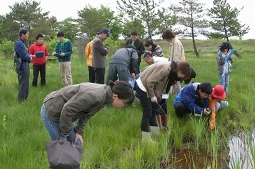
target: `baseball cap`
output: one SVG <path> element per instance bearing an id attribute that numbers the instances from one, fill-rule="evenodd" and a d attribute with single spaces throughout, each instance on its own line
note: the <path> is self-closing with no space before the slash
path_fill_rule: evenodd
<path id="1" fill-rule="evenodd" d="M 110 35 L 110 30 L 107 28 L 105 28 L 101 30 L 101 33 L 103 33 L 107 35 L 108 38 Z"/>

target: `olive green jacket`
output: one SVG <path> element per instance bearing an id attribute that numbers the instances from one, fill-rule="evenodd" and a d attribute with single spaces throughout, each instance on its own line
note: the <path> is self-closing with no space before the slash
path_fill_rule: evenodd
<path id="1" fill-rule="evenodd" d="M 110 87 L 104 84 L 84 83 L 80 83 L 82 84 L 72 85 L 68 86 L 61 89 L 48 94 L 44 100 L 44 104 L 46 112 L 48 116 L 51 120 L 59 122 L 60 133 L 68 134 L 71 130 L 73 121 L 79 120 L 75 129 L 81 136 L 84 132 L 84 128 L 90 118 L 94 115 L 101 109 L 113 101 L 112 95 L 112 91 Z"/>

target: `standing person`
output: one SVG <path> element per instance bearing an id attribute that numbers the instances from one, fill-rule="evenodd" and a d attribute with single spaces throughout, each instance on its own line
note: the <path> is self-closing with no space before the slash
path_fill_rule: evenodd
<path id="1" fill-rule="evenodd" d="M 93 57 L 92 52 L 92 48 L 93 40 L 89 42 L 86 46 L 85 50 L 85 54 L 87 58 L 87 62 L 86 62 L 88 67 L 89 75 L 89 82 L 94 83 L 95 81 L 95 75 L 94 68 L 92 66 Z"/>
<path id="2" fill-rule="evenodd" d="M 162 49 L 159 45 L 155 44 L 154 43 L 152 40 L 147 40 L 145 43 L 145 47 L 147 48 L 145 52 L 151 52 L 153 56 L 161 57 L 165 57 L 163 55 Z"/>
<path id="3" fill-rule="evenodd" d="M 227 95 L 228 93 L 229 79 L 229 75 L 232 71 L 232 68 L 231 63 L 233 63 L 232 57 L 230 57 L 227 61 L 228 53 L 229 55 L 230 44 L 227 42 L 223 42 L 221 46 L 219 46 L 220 48 L 217 54 L 216 60 L 217 60 L 218 67 L 218 71 L 219 77 L 220 85 L 223 86 L 226 93 Z"/>
<path id="4" fill-rule="evenodd" d="M 115 108 L 119 108 L 124 107 L 124 105 L 128 103 L 132 103 L 134 99 L 134 94 L 132 89 L 130 85 L 126 82 L 119 81 L 115 83 L 110 82 L 108 86 L 104 84 L 84 83 L 73 85 L 68 86 L 56 91 L 52 92 L 45 97 L 44 102 L 42 106 L 40 115 L 43 123 L 52 141 L 53 140 L 57 140 L 60 134 L 60 139 L 66 140 L 69 135 L 70 140 L 78 145 L 82 145 L 83 141 L 82 136 L 84 132 L 84 129 L 89 119 L 104 107 L 110 104 Z M 74 121 L 78 121 L 76 127 Z"/>
<path id="5" fill-rule="evenodd" d="M 19 86 L 18 93 L 18 98 L 19 102 L 25 101 L 26 100 L 28 96 L 29 86 L 29 76 L 30 72 L 29 68 L 29 64 L 32 59 L 33 55 L 28 54 L 26 49 L 25 42 L 29 37 L 29 32 L 27 28 L 21 28 L 19 31 L 19 39 L 17 39 L 14 45 L 15 56 L 16 54 L 18 58 L 21 58 L 22 62 L 20 69 L 20 70 L 17 71 L 18 75 Z"/>
<path id="6" fill-rule="evenodd" d="M 138 60 L 135 72 L 135 74 L 139 74 L 140 72 L 140 71 L 141 55 L 143 54 L 145 50 L 143 42 L 139 39 L 138 40 L 138 35 L 136 31 L 132 31 L 131 33 L 131 37 L 130 39 L 126 41 L 126 45 L 131 44 L 136 47 L 136 50 L 138 54 Z"/>
<path id="7" fill-rule="evenodd" d="M 158 102 L 159 104 L 160 97 L 168 83 L 172 83 L 172 80 L 176 80 L 180 77 L 180 81 L 186 80 L 186 82 L 190 82 L 190 76 L 192 69 L 187 62 L 184 61 L 177 64 L 168 62 L 159 62 L 151 65 L 147 67 L 141 71 L 140 76 L 136 81 L 136 95 L 139 99 L 143 110 L 141 125 L 142 135 L 142 141 L 151 141 L 151 135 L 159 135 L 159 128 L 156 122 L 155 115 L 156 112 L 159 111 L 159 107 Z"/>
<path id="8" fill-rule="evenodd" d="M 177 62 L 181 61 L 185 61 L 184 47 L 183 46 L 181 42 L 179 41 L 171 30 L 167 30 L 162 34 L 162 38 L 168 42 L 170 42 L 169 53 L 169 60 L 170 62 L 174 61 Z M 179 81 L 177 81 L 173 84 L 172 88 L 173 90 L 173 94 L 176 95 L 180 92 L 181 86 Z"/>
<path id="9" fill-rule="evenodd" d="M 106 63 L 106 56 L 108 53 L 108 51 L 103 42 L 104 41 L 110 36 L 110 30 L 107 28 L 103 28 L 100 33 L 98 33 L 94 39 L 92 45 L 93 60 L 92 65 L 94 69 L 95 75 L 95 83 L 102 84 L 104 84 L 104 80 Z"/>
<path id="10" fill-rule="evenodd" d="M 43 44 L 44 37 L 43 34 L 40 33 L 36 35 L 36 42 L 30 46 L 29 50 L 29 54 L 34 55 L 36 56 L 32 59 L 33 67 L 33 77 L 32 86 L 37 87 L 37 81 L 39 73 L 40 71 L 41 82 L 41 86 L 45 86 L 46 84 L 46 64 L 48 53 L 48 51 L 46 45 Z M 38 52 L 43 52 L 43 56 L 41 57 L 37 57 L 36 54 Z"/>
<path id="11" fill-rule="evenodd" d="M 218 112 L 218 111 L 228 107 L 228 102 L 226 101 L 221 101 L 226 98 L 226 94 L 223 87 L 221 85 L 217 85 L 213 88 L 212 92 L 209 97 L 209 107 L 211 110 L 211 117 L 210 115 L 208 130 L 210 131 L 214 129 L 216 124 L 216 112 Z"/>
<path id="12" fill-rule="evenodd" d="M 192 83 L 187 85 L 183 87 L 173 102 L 176 115 L 180 118 L 184 116 L 185 114 L 193 112 L 195 116 L 201 116 L 202 114 L 206 114 L 206 115 L 210 113 L 208 110 L 209 106 L 209 101 L 208 97 L 212 92 L 212 87 L 211 83 L 207 82 L 203 82 L 205 83 Z"/>
<path id="13" fill-rule="evenodd" d="M 138 55 L 133 45 L 128 45 L 124 48 L 120 48 L 122 49 L 117 50 L 111 59 L 109 63 L 109 67 L 108 72 L 106 84 L 111 80 L 112 81 L 116 81 L 118 78 L 120 81 L 124 81 L 128 82 L 130 77 L 133 79 L 135 78 L 135 69 L 137 65 Z"/>
<path id="14" fill-rule="evenodd" d="M 71 65 L 71 55 L 73 51 L 72 50 L 72 43 L 69 39 L 65 38 L 65 36 L 63 32 L 61 31 L 57 33 L 57 38 L 58 36 L 59 41 L 56 46 L 55 51 L 51 54 L 53 55 L 57 57 L 58 57 L 58 59 L 60 70 L 61 75 L 62 79 L 62 82 L 64 86 L 72 85 Z"/>

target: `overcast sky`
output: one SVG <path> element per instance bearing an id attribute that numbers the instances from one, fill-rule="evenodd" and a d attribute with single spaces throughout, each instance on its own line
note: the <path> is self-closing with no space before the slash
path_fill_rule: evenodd
<path id="1" fill-rule="evenodd" d="M 90 4 L 90 5 L 94 7 L 99 7 L 101 3 L 102 5 L 110 7 L 112 10 L 116 10 L 117 5 L 116 0 L 41 0 L 41 4 L 41 6 L 44 12 L 49 11 L 51 16 L 55 16 L 56 17 L 58 21 L 60 21 L 68 17 L 76 18 L 77 16 L 77 12 L 78 10 L 82 10 L 85 6 Z M 255 11 L 253 6 L 254 0 L 227 0 L 228 4 L 229 2 L 231 6 L 231 8 L 237 7 L 239 9 L 243 6 L 245 7 L 244 8 L 241 12 L 238 19 L 241 21 L 241 24 L 245 24 L 246 26 L 250 26 L 250 30 L 249 33 L 244 36 L 243 39 L 255 39 L 255 24 L 254 19 L 255 15 Z M 4 0 L 1 4 L 0 11 L 0 15 L 5 15 L 5 14 L 10 12 L 10 10 L 9 6 L 11 6 L 16 2 L 21 2 L 24 0 Z M 201 0 L 199 2 L 205 3 L 207 7 L 211 7 L 213 3 L 212 4 L 212 0 L 207 1 L 209 0 Z M 164 4 L 176 2 L 177 0 L 173 1 L 167 0 L 165 0 Z M 39 0 L 36 2 L 40 2 Z"/>

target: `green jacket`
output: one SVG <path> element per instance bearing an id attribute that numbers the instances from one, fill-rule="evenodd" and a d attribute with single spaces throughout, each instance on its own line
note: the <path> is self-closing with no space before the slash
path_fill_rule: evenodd
<path id="1" fill-rule="evenodd" d="M 79 120 L 75 129 L 81 136 L 84 132 L 84 128 L 88 121 L 90 117 L 94 115 L 101 109 L 107 105 L 113 102 L 112 95 L 112 91 L 110 87 L 104 84 L 86 83 L 80 83 L 82 84 L 72 85 L 68 86 L 61 89 L 48 94 L 44 100 L 44 104 L 46 113 L 51 120 L 59 122 L 60 133 L 68 134 L 71 130 L 73 121 Z"/>

